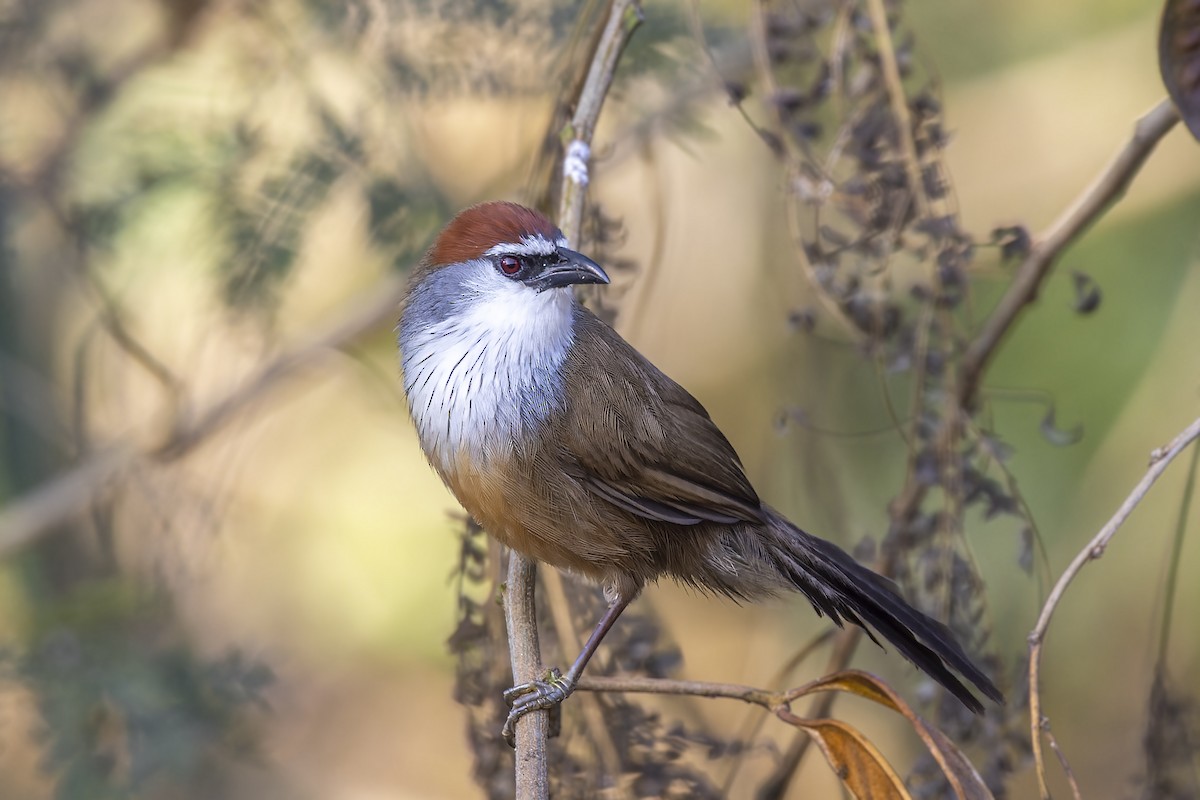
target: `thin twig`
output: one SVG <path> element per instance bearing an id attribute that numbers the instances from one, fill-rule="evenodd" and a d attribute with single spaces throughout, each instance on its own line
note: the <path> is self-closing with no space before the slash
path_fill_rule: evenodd
<path id="1" fill-rule="evenodd" d="M 1165 447 L 1152 452 L 1149 469 L 1114 515 L 1076 556 L 1059 579 L 1046 601 L 1036 624 L 1028 637 L 1029 649 L 1029 664 L 1030 722 L 1033 750 L 1041 797 L 1046 800 L 1050 797 L 1046 780 L 1044 756 L 1039 735 L 1045 723 L 1041 711 L 1040 680 L 1040 659 L 1045 636 L 1054 613 L 1070 584 L 1086 564 L 1101 557 L 1113 536 L 1141 501 L 1155 482 L 1179 453 L 1200 436 L 1200 417 Z"/>
<path id="2" fill-rule="evenodd" d="M 772 711 L 788 707 L 799 698 L 814 694 L 827 694 L 838 688 L 832 678 L 844 678 L 850 675 L 868 679 L 877 685 L 882 685 L 877 678 L 858 670 L 851 670 L 839 675 L 827 674 L 826 676 L 783 691 L 777 691 L 739 684 L 656 678 L 633 675 L 582 677 L 576 689 L 602 693 L 632 693 L 692 696 L 711 698 L 733 699 L 759 706 Z M 889 702 L 883 704 L 896 711 L 895 703 Z M 810 713 L 806 718 L 818 718 Z M 869 699 L 873 695 L 861 694 Z"/>
<path id="3" fill-rule="evenodd" d="M 626 676 L 585 676 L 578 681 L 577 690 L 610 693 L 636 693 L 666 695 L 680 695 L 701 697 L 734 699 L 772 710 L 784 703 L 785 693 L 737 684 L 679 680 L 630 675 Z"/>
<path id="4" fill-rule="evenodd" d="M 1057 757 L 1066 776 L 1073 795 L 1074 800 L 1083 800 L 1075 774 L 1051 729 L 1048 720 L 1043 719 L 1042 731 L 1045 735 L 1050 747 Z"/>
<path id="5" fill-rule="evenodd" d="M 1164 99 L 1153 109 L 1138 120 L 1131 138 L 1103 171 L 1058 218 L 1036 240 L 1035 244 L 1018 269 L 1007 291 L 963 356 L 959 397 L 964 408 L 972 405 L 985 369 L 1003 339 L 1023 310 L 1035 300 L 1043 282 L 1065 249 L 1075 241 L 1123 195 L 1159 142 L 1179 121 L 1179 113 L 1170 99 Z"/>

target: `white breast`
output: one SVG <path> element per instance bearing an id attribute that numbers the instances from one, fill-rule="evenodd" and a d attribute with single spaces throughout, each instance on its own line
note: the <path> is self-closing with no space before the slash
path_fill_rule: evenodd
<path id="1" fill-rule="evenodd" d="M 454 287 L 459 293 L 442 318 L 426 318 L 411 309 L 405 313 L 418 321 L 414 324 L 402 320 L 401 339 L 402 368 L 409 407 L 426 454 L 442 473 L 453 471 L 455 458 L 466 453 L 481 464 L 491 459 L 508 457 L 526 432 L 562 406 L 561 368 L 572 339 L 572 297 L 569 290 L 550 290 L 540 293 L 487 269 L 468 284 Z"/>

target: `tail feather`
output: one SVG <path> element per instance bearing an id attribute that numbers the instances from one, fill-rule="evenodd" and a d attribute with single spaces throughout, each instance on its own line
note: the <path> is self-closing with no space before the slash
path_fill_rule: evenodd
<path id="1" fill-rule="evenodd" d="M 780 574 L 806 596 L 818 612 L 826 615 L 840 627 L 844 620 L 863 627 L 872 640 L 879 644 L 870 627 L 893 645 L 910 661 L 937 681 L 975 713 L 982 713 L 983 705 L 951 671 L 956 670 L 990 699 L 1003 704 L 1003 695 L 986 675 L 975 666 L 946 626 L 915 609 L 902 598 L 890 581 L 861 565 L 834 544 L 804 532 L 773 511 L 768 526 L 775 535 L 767 547 Z"/>

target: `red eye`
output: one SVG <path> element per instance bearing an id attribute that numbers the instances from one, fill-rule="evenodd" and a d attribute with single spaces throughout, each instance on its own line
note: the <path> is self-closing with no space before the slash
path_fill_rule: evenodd
<path id="1" fill-rule="evenodd" d="M 522 266 L 521 260 L 514 256 L 502 256 L 499 261 L 499 265 L 502 272 L 506 275 L 511 276 L 516 274 L 521 270 Z"/>

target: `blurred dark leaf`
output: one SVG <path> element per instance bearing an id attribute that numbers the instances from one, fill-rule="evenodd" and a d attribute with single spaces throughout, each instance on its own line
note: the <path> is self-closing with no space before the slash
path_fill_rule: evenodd
<path id="1" fill-rule="evenodd" d="M 333 182 L 345 169 L 346 163 L 314 151 L 299 154 L 279 173 L 267 178 L 256 194 L 247 199 L 234 196 L 217 209 L 223 219 L 233 254 L 222 262 L 224 299 L 234 309 L 271 308 L 277 300 L 278 288 L 290 275 L 311 215 L 326 197 Z M 345 140 L 335 139 L 334 145 L 350 146 Z"/>
<path id="2" fill-rule="evenodd" d="M 878 545 L 874 538 L 870 536 L 865 536 L 859 540 L 852 550 L 852 554 L 855 559 L 861 563 L 868 564 L 874 563 L 878 557 Z"/>
<path id="3" fill-rule="evenodd" d="M 1073 310 L 1082 315 L 1088 315 L 1097 310 L 1101 303 L 1102 293 L 1098 284 L 1089 274 L 1076 270 L 1071 272 L 1075 296 L 1073 303 Z"/>
<path id="4" fill-rule="evenodd" d="M 1143 750 L 1146 760 L 1146 772 L 1143 785 L 1144 797 L 1156 800 L 1194 800 L 1200 796 L 1200 779 L 1196 771 L 1196 760 L 1200 753 L 1200 707 L 1195 696 L 1171 684 L 1161 665 L 1156 671 L 1149 702 L 1147 726 L 1143 738 Z"/>
<path id="5" fill-rule="evenodd" d="M 263 710 L 269 710 L 269 705 L 264 692 L 275 683 L 276 677 L 274 672 L 267 664 L 251 660 L 240 651 L 233 651 L 222 658 L 206 666 L 204 677 L 206 681 L 222 700 L 233 705 L 249 704 Z"/>
<path id="6" fill-rule="evenodd" d="M 931 449 L 924 449 L 919 452 L 914 460 L 913 468 L 917 479 L 920 484 L 926 486 L 932 486 L 937 484 L 941 473 L 939 461 L 936 452 Z"/>
<path id="7" fill-rule="evenodd" d="M 947 182 L 938 165 L 931 165 L 922 170 L 921 177 L 924 191 L 929 198 L 934 199 L 940 199 L 946 196 L 948 188 Z"/>
<path id="8" fill-rule="evenodd" d="M 364 156 L 363 143 L 359 135 L 346 127 L 326 108 L 320 108 L 316 116 L 324 136 L 325 143 L 333 148 L 339 156 L 351 162 L 360 162 Z"/>
<path id="9" fill-rule="evenodd" d="M 1163 9 L 1159 40 L 1159 66 L 1164 83 L 1170 96 L 1179 110 L 1184 121 L 1194 137 L 1200 140 L 1200 0 L 1167 0 Z"/>
<path id="10" fill-rule="evenodd" d="M 1034 530 L 1029 526 L 1024 526 L 1020 533 L 1020 547 L 1018 555 L 1018 566 L 1028 575 L 1032 575 L 1033 565 L 1034 539 Z"/>
<path id="11" fill-rule="evenodd" d="M 963 472 L 963 486 L 966 503 L 985 501 L 984 518 L 991 519 L 1002 513 L 1019 514 L 1019 505 L 1001 483 L 969 466 Z"/>
<path id="12" fill-rule="evenodd" d="M 919 220 L 914 227 L 915 230 L 925 233 L 935 240 L 943 240 L 953 238 L 958 233 L 958 219 L 952 216 L 946 215 L 945 216 L 929 217 Z"/>
<path id="13" fill-rule="evenodd" d="M 1056 446 L 1067 446 L 1072 445 L 1080 441 L 1085 433 L 1082 425 L 1078 425 L 1068 430 L 1058 428 L 1056 422 L 1056 408 L 1051 404 L 1041 422 L 1039 428 L 1042 435 L 1048 442 Z"/>
<path id="14" fill-rule="evenodd" d="M 1024 259 L 1030 252 L 1032 245 L 1032 240 L 1029 231 L 1022 225 L 995 228 L 992 232 L 991 241 L 995 244 L 1000 245 L 1002 259 L 1007 262 Z"/>
<path id="15" fill-rule="evenodd" d="M 134 797 L 150 780 L 194 786 L 213 770 L 214 759 L 222 754 L 236 757 L 255 756 L 253 736 L 249 735 L 244 710 L 267 707 L 262 694 L 275 678 L 270 668 L 235 652 L 208 664 L 178 641 L 168 603 L 160 595 L 132 592 L 127 582 L 112 580 L 82 586 L 60 604 L 27 652 L 15 656 L 15 674 L 34 694 L 44 728 L 39 733 L 46 759 L 43 769 L 57 777 L 56 796 L 60 800 L 90 800 Z"/>
<path id="16" fill-rule="evenodd" d="M 374 180 L 365 190 L 369 213 L 369 232 L 375 244 L 389 247 L 399 266 L 409 266 L 426 249 L 441 226 L 452 212 L 441 195 L 427 187 L 409 188 L 390 176 L 383 176 Z"/>
<path id="17" fill-rule="evenodd" d="M 817 321 L 816 312 L 810 307 L 792 310 L 788 315 L 788 324 L 794 331 L 804 333 L 810 334 L 815 330 Z"/>

